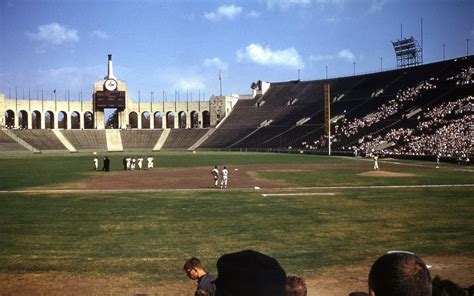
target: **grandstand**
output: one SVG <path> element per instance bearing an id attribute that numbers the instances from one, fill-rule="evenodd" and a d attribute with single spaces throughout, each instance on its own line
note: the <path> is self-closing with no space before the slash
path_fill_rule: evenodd
<path id="1" fill-rule="evenodd" d="M 460 154 L 471 155 L 474 83 L 473 55 L 451 60 L 401 69 L 347 77 L 309 81 L 292 81 L 271 83 L 268 89 L 249 98 L 241 98 L 224 118 L 207 128 L 187 124 L 176 126 L 165 133 L 165 129 L 158 128 L 144 129 L 135 128 L 121 129 L 120 134 L 124 151 L 144 150 L 152 151 L 156 147 L 165 150 L 197 149 L 206 150 L 224 150 L 303 151 L 314 153 L 328 153 L 329 141 L 324 128 L 325 113 L 324 86 L 329 84 L 330 90 L 332 135 L 330 143 L 334 153 L 352 154 L 356 150 L 368 154 L 377 150 L 392 155 L 428 156 L 438 153 L 445 157 L 456 157 Z M 74 149 L 68 148 L 50 129 L 25 129 L 0 134 L 0 151 L 32 150 L 47 151 L 83 151 L 92 150 L 107 151 L 107 144 L 105 130 L 66 129 L 61 132 Z M 448 140 L 456 144 L 446 144 Z M 163 135 L 162 143 L 157 145 Z"/>

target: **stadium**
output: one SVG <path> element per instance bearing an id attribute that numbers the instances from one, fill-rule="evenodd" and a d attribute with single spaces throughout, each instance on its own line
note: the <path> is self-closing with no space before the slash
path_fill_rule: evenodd
<path id="1" fill-rule="evenodd" d="M 429 267 L 431 276 L 451 280 L 466 288 L 474 284 L 473 188 L 472 145 L 474 82 L 474 55 L 469 55 L 423 64 L 421 50 L 412 36 L 392 42 L 397 58 L 397 68 L 361 74 L 354 75 L 310 80 L 249 81 L 248 93 L 212 96 L 195 100 L 176 93 L 174 101 L 133 97 L 109 53 L 100 80 L 90 82 L 93 92 L 91 97 L 80 96 L 72 101 L 69 93 L 20 92 L 16 89 L 0 95 L 0 295 L 193 295 L 196 288 L 183 271 L 183 262 L 192 257 L 200 257 L 209 273 L 217 275 L 216 261 L 224 254 L 249 249 L 256 250 L 277 259 L 288 275 L 304 277 L 310 295 L 346 295 L 355 291 L 367 292 L 369 267 L 381 255 L 389 251 L 410 251 L 420 256 Z M 229 183 L 226 189 L 214 185 L 211 170 L 215 167 L 229 169 Z M 145 159 L 143 163 L 132 168 L 128 159 Z M 147 157 L 152 159 L 152 167 L 145 167 Z"/>

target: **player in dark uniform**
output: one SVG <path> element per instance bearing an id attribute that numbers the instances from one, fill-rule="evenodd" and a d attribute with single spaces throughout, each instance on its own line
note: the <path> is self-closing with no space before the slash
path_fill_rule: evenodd
<path id="1" fill-rule="evenodd" d="M 109 171 L 110 169 L 110 161 L 108 157 L 106 156 L 105 158 L 104 156 L 103 165 L 102 171 Z"/>

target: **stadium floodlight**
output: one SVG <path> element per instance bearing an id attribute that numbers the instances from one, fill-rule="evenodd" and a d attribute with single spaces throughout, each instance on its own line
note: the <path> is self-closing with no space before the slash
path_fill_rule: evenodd
<path id="1" fill-rule="evenodd" d="M 403 38 L 396 41 L 391 41 L 394 48 L 397 61 L 397 67 L 401 68 L 415 66 L 423 63 L 423 58 L 422 49 L 419 45 L 417 41 L 411 36 L 410 38 Z"/>

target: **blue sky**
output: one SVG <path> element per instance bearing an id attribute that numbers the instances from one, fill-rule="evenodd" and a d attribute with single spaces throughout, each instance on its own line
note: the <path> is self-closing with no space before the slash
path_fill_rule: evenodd
<path id="1" fill-rule="evenodd" d="M 314 0 L 196 1 L 108 0 L 102 1 L 80 0 L 0 0 L 0 92 L 15 97 L 15 86 L 20 98 L 24 92 L 36 98 L 37 90 L 43 89 L 46 97 L 56 88 L 59 99 L 68 89 L 72 99 L 76 99 L 82 89 L 85 98 L 91 97 L 93 82 L 104 77 L 107 71 L 107 54 L 113 54 L 114 75 L 128 83 L 129 94 L 133 100 L 138 100 L 139 90 L 142 101 L 149 100 L 153 91 L 155 100 L 162 100 L 164 90 L 167 100 L 174 100 L 176 90 L 182 99 L 197 99 L 219 94 L 219 68 L 223 73 L 223 94 L 249 94 L 251 82 L 261 80 L 273 82 L 297 79 L 299 69 L 301 80 L 324 79 L 327 65 L 329 77 L 352 75 L 355 67 L 356 73 L 379 71 L 381 66 L 385 69 L 396 67 L 396 61 L 391 41 L 400 38 L 401 24 L 404 37 L 412 36 L 421 40 L 420 22 L 423 17 L 424 43 L 424 63 L 443 60 L 443 43 L 446 59 L 464 56 L 467 51 L 466 39 L 470 39 L 470 55 L 474 50 L 474 0 Z"/>

